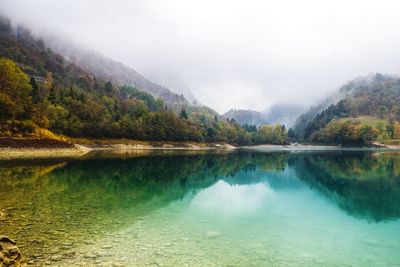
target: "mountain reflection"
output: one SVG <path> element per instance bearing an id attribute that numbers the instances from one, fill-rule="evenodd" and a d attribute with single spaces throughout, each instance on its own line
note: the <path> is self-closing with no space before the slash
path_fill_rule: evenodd
<path id="1" fill-rule="evenodd" d="M 400 154 L 396 153 L 376 153 L 348 152 L 346 153 L 325 153 L 297 155 L 290 165 L 295 171 L 297 177 L 308 184 L 312 188 L 317 190 L 339 205 L 339 207 L 353 216 L 377 222 L 400 218 Z"/>
<path id="2" fill-rule="evenodd" d="M 174 201 L 180 201 L 189 195 L 193 196 L 192 204 L 206 209 L 238 215 L 245 213 L 256 211 L 259 202 L 267 201 L 268 197 L 276 191 L 288 191 L 308 187 L 322 195 L 350 215 L 360 219 L 377 222 L 400 218 L 400 154 L 392 153 L 334 152 L 314 153 L 267 153 L 242 151 L 233 153 L 211 153 L 189 154 L 183 153 L 167 155 L 150 154 L 144 157 L 101 156 L 67 162 L 24 162 L 18 163 L 0 162 L 0 208 L 1 212 L 0 223 L 3 233 L 31 245 L 26 247 L 25 255 L 36 254 L 42 245 L 41 240 L 46 240 L 47 247 L 58 238 L 66 239 L 65 231 L 71 240 L 85 240 L 106 232 L 115 231 L 138 220 L 150 212 L 155 211 Z M 210 199 L 218 200 L 214 203 L 210 203 Z M 233 190 L 230 185 L 238 185 Z"/>

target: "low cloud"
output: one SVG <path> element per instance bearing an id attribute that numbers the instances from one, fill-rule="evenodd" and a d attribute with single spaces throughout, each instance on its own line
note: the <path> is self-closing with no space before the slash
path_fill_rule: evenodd
<path id="1" fill-rule="evenodd" d="M 400 26 L 400 2 L 387 0 L 379 1 L 294 1 L 262 1 L 208 0 L 198 1 L 176 0 L 167 1 L 159 0 L 118 0 L 114 1 L 100 0 L 0 0 L 0 10 L 18 23 L 23 23 L 37 31 L 59 35 L 81 45 L 92 48 L 137 70 L 154 80 L 178 92 L 191 91 L 197 99 L 220 112 L 233 108 L 255 109 L 262 110 L 277 102 L 310 104 L 348 80 L 371 72 L 396 73 L 400 70 Z"/>

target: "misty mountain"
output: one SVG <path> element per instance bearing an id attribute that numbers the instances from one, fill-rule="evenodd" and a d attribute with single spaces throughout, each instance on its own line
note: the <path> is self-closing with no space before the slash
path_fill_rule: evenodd
<path id="1" fill-rule="evenodd" d="M 62 56 L 53 52 L 52 50 L 47 48 L 42 39 L 34 37 L 28 29 L 18 26 L 13 27 L 8 19 L 0 16 L 0 57 L 3 57 L 11 59 L 18 63 L 18 64 L 25 73 L 39 81 L 45 80 L 47 73 L 52 72 L 54 79 L 61 79 L 64 86 L 72 86 L 76 84 L 82 84 L 91 82 L 92 75 L 74 64 L 68 61 Z"/>
<path id="2" fill-rule="evenodd" d="M 12 26 L 9 19 L 0 15 L 0 30 L 3 37 L 0 41 L 0 56 L 11 58 L 20 63 L 26 73 L 42 81 L 48 72 L 52 72 L 56 73 L 63 68 L 73 73 L 69 79 L 75 83 L 78 76 L 81 83 L 86 83 L 93 78 L 104 81 L 111 81 L 115 86 L 131 85 L 139 90 L 150 94 L 156 99 L 162 99 L 168 108 L 173 110 L 178 113 L 183 109 L 187 110 L 190 116 L 200 119 L 203 115 L 210 119 L 220 115 L 217 112 L 210 108 L 201 104 L 193 95 L 189 95 L 190 101 L 187 100 L 183 94 L 178 94 L 171 91 L 171 90 L 149 80 L 133 69 L 121 63 L 104 56 L 94 51 L 78 47 L 67 40 L 63 40 L 58 37 L 40 36 L 34 36 L 30 30 L 24 26 Z M 24 68 L 24 65 L 34 66 L 34 68 Z M 188 94 L 191 92 L 187 90 Z"/>
<path id="3" fill-rule="evenodd" d="M 265 119 L 268 124 L 283 124 L 288 128 L 292 127 L 300 114 L 305 110 L 305 107 L 300 105 L 290 104 L 276 104 L 271 107 L 269 111 L 265 112 Z"/>
<path id="4" fill-rule="evenodd" d="M 10 19 L 0 15 L 0 29 L 3 35 L 2 48 L 0 55 L 14 59 L 18 62 L 26 60 L 29 55 L 37 53 L 45 54 L 45 49 L 50 49 L 52 53 L 57 54 L 60 64 L 68 64 L 83 75 L 91 75 L 100 80 L 109 81 L 118 86 L 126 85 L 130 85 L 140 90 L 150 94 L 157 99 L 161 99 L 169 106 L 178 111 L 183 107 L 186 107 L 197 102 L 192 95 L 189 97 L 193 98 L 190 103 L 183 95 L 172 92 L 171 90 L 149 80 L 133 69 L 121 63 L 111 59 L 91 50 L 78 47 L 67 40 L 64 40 L 57 37 L 41 36 L 34 36 L 31 32 L 29 28 L 16 25 L 9 30 Z M 15 51 L 10 50 L 13 45 L 22 48 Z M 37 56 L 32 56 L 29 61 L 33 64 Z M 42 67 L 37 66 L 34 71 L 38 71 Z M 46 74 L 43 71 L 40 75 Z M 18 52 L 16 55 L 12 52 Z M 15 36 L 16 40 L 12 40 Z M 48 63 L 52 59 L 48 59 Z"/>
<path id="5" fill-rule="evenodd" d="M 348 91 L 344 89 L 339 89 L 338 91 L 319 101 L 314 105 L 309 108 L 299 116 L 297 118 L 294 122 L 293 127 L 294 130 L 298 136 L 304 136 L 304 132 L 307 126 L 311 121 L 315 119 L 316 116 L 330 106 L 337 103 L 348 95 Z"/>
<path id="6" fill-rule="evenodd" d="M 222 115 L 225 118 L 229 119 L 233 119 L 241 125 L 248 124 L 259 126 L 263 124 L 266 124 L 266 116 L 265 114 L 258 111 L 250 110 L 232 109 Z"/>
<path id="7" fill-rule="evenodd" d="M 307 112 L 300 116 L 295 125 L 295 133 L 301 138 L 306 139 L 330 123 L 333 119 L 354 118 L 368 116 L 370 120 L 374 118 L 384 121 L 395 121 L 400 119 L 400 79 L 398 76 L 384 75 L 377 73 L 362 77 L 357 78 L 347 83 L 340 88 L 337 93 L 329 97 L 318 105 L 310 108 Z"/>
<path id="8" fill-rule="evenodd" d="M 233 119 L 240 124 L 253 124 L 259 126 L 265 124 L 283 124 L 288 128 L 292 126 L 301 112 L 303 112 L 305 108 L 299 105 L 280 104 L 276 104 L 266 111 L 262 112 L 251 110 L 232 109 L 221 116 L 229 119 Z"/>
<path id="9" fill-rule="evenodd" d="M 147 79 L 137 71 L 123 64 L 94 51 L 87 49 L 81 48 L 57 37 L 45 37 L 45 43 L 55 52 L 64 56 L 69 61 L 75 64 L 85 71 L 94 75 L 103 80 L 110 80 L 113 84 L 122 85 L 130 85 L 152 95 L 153 97 L 162 99 L 168 105 L 188 106 L 190 104 L 184 96 L 173 92 L 169 89 L 162 86 Z"/>

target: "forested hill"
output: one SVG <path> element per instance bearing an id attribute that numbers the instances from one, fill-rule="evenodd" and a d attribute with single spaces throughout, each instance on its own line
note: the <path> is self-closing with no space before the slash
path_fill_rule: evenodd
<path id="1" fill-rule="evenodd" d="M 52 50 L 66 58 L 70 62 L 75 64 L 84 70 L 94 75 L 98 78 L 106 81 L 110 80 L 117 85 L 124 85 L 128 84 L 150 94 L 155 98 L 160 98 L 168 105 L 179 109 L 190 104 L 184 96 L 177 94 L 166 88 L 145 78 L 145 77 L 133 69 L 121 63 L 106 57 L 94 51 L 78 47 L 64 40 L 61 40 L 55 37 L 45 37 L 45 42 Z"/>
<path id="2" fill-rule="evenodd" d="M 342 87 L 337 94 L 341 96 L 341 100 L 331 104 L 319 112 L 308 121 L 305 120 L 301 121 L 304 116 L 299 118 L 300 122 L 295 129 L 298 138 L 314 142 L 349 144 L 358 144 L 362 145 L 378 141 L 385 143 L 391 142 L 400 138 L 400 124 L 396 123 L 400 120 L 400 77 L 394 76 L 384 75 L 377 73 L 351 81 Z M 302 130 L 299 124 L 306 122 Z"/>
<path id="3" fill-rule="evenodd" d="M 43 41 L 43 38 L 37 39 L 33 37 L 28 29 L 20 26 L 10 28 L 9 19 L 0 16 L 0 30 L 2 35 L 0 55 L 12 58 L 18 62 L 21 61 L 32 64 L 38 72 L 37 75 L 45 75 L 46 71 L 54 71 L 53 69 L 45 68 L 47 66 L 41 62 L 36 62 L 42 60 L 37 54 L 42 53 L 48 63 L 54 60 L 59 62 L 52 62 L 53 65 L 69 63 L 74 71 L 89 73 L 98 79 L 106 81 L 111 81 L 116 85 L 130 85 L 150 94 L 155 98 L 160 98 L 169 106 L 179 109 L 185 106 L 189 106 L 189 103 L 184 96 L 172 92 L 168 89 L 161 86 L 146 79 L 140 74 L 134 70 L 120 63 L 99 54 L 93 51 L 81 49 L 66 42 L 58 41 L 54 38 L 50 40 Z M 43 54 L 48 52 L 48 56 Z M 51 67 L 49 63 L 47 67 Z"/>
<path id="4" fill-rule="evenodd" d="M 232 120 L 221 119 L 216 112 L 206 107 L 188 106 L 179 101 L 173 107 L 161 99 L 128 84 L 124 85 L 97 76 L 93 73 L 76 65 L 48 48 L 43 41 L 32 36 L 29 31 L 20 27 L 12 27 L 7 19 L 1 18 L 0 23 L 0 137 L 58 138 L 53 133 L 67 136 L 91 138 L 128 138 L 140 140 L 219 142 L 225 142 L 236 145 L 247 145 L 264 143 L 287 144 L 287 129 L 279 125 L 262 127 L 258 129 L 253 127 L 244 127 Z"/>

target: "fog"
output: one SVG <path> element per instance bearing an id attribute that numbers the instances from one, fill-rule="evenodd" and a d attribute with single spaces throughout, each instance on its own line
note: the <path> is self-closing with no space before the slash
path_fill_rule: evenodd
<path id="1" fill-rule="evenodd" d="M 400 69 L 400 2 L 384 0 L 379 1 L 353 0 L 317 1 L 306 0 L 302 1 L 210 0 L 195 1 L 181 0 L 112 0 L 0 0 L 0 10 L 16 22 L 25 24 L 37 32 L 56 34 L 77 44 L 94 49 L 137 70 L 150 79 L 178 92 L 190 90 L 199 101 L 221 112 L 234 108 L 263 110 L 279 102 L 311 104 L 350 79 L 373 72 L 396 74 Z"/>

